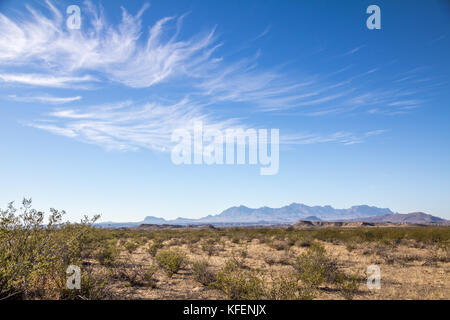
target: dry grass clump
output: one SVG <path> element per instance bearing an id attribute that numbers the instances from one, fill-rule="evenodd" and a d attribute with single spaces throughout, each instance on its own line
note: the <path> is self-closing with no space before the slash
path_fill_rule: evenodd
<path id="1" fill-rule="evenodd" d="M 283 240 L 274 239 L 270 244 L 270 248 L 271 247 L 276 250 L 288 250 L 290 247 L 289 243 L 287 241 Z"/>
<path id="2" fill-rule="evenodd" d="M 158 269 L 158 267 L 153 265 L 149 267 L 145 267 L 141 265 L 137 264 L 129 264 L 131 265 L 122 264 L 113 269 L 113 275 L 115 279 L 128 282 L 130 286 L 147 286 L 152 288 L 156 288 L 156 280 L 154 277 L 154 275 Z"/>
<path id="3" fill-rule="evenodd" d="M 207 239 L 206 242 L 201 245 L 202 250 L 209 256 L 211 256 L 216 255 L 219 251 L 223 250 L 222 249 L 217 243 L 214 239 Z"/>

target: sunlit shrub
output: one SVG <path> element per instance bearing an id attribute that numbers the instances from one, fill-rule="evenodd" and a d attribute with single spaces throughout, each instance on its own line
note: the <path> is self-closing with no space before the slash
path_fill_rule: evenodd
<path id="1" fill-rule="evenodd" d="M 177 249 L 166 249 L 158 252 L 155 258 L 158 265 L 164 270 L 168 277 L 171 277 L 179 271 L 183 266 L 186 262 L 185 255 L 184 253 Z"/>
<path id="2" fill-rule="evenodd" d="M 222 291 L 229 299 L 236 300 L 262 299 L 266 296 L 264 284 L 263 280 L 257 275 L 255 271 L 245 270 L 241 269 L 231 258 L 219 272 L 215 284 L 216 287 Z"/>
<path id="3" fill-rule="evenodd" d="M 63 298 L 66 284 L 66 270 L 69 265 L 81 266 L 81 253 L 84 247 L 86 235 L 91 231 L 90 224 L 96 220 L 98 216 L 90 221 L 87 217 L 77 224 L 62 223 L 62 217 L 66 212 L 51 209 L 48 218 L 48 223 L 44 225 L 44 213 L 31 208 L 31 199 L 23 199 L 22 206 L 18 211 L 11 202 L 5 210 L 0 209 L 0 298 L 15 298 L 32 299 L 36 298 L 57 299 Z"/>

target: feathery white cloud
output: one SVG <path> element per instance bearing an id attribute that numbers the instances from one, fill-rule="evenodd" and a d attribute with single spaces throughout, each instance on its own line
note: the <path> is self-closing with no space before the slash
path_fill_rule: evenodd
<path id="1" fill-rule="evenodd" d="M 0 74 L 0 80 L 8 83 L 12 83 L 28 85 L 36 86 L 60 88 L 65 87 L 72 87 L 73 89 L 73 84 L 76 83 L 91 82 L 96 80 L 92 77 L 88 75 L 79 77 L 69 76 L 56 76 L 41 74 Z"/>
<path id="2" fill-rule="evenodd" d="M 183 78 L 182 85 L 185 92 L 189 92 L 190 99 L 210 105 L 220 102 L 235 103 L 247 103 L 246 107 L 265 112 L 301 108 L 303 114 L 318 116 L 345 112 L 369 105 L 369 110 L 383 110 L 392 113 L 398 98 L 396 93 L 381 92 L 382 100 L 373 93 L 372 85 L 368 90 L 363 78 L 378 69 L 374 69 L 355 77 L 345 78 L 341 71 L 315 75 L 287 75 L 278 68 L 267 69 L 258 67 L 259 52 L 253 57 L 230 61 L 216 53 L 223 44 L 218 42 L 214 28 L 187 38 L 180 38 L 184 17 L 162 17 L 147 30 L 143 30 L 143 16 L 149 5 L 145 5 L 134 15 L 122 8 L 122 16 L 119 23 L 111 24 L 105 16 L 103 9 L 88 2 L 82 7 L 83 17 L 81 30 L 70 30 L 65 25 L 66 15 L 48 0 L 46 13 L 28 6 L 22 17 L 9 18 L 0 13 L 0 81 L 13 85 L 22 85 L 63 88 L 89 86 L 94 82 L 107 85 L 111 81 L 135 88 L 151 87 L 157 84 L 171 85 L 174 78 Z M 351 49 L 347 54 L 358 52 L 364 45 Z M 24 69 L 34 70 L 32 73 L 23 73 Z M 342 69 L 351 73 L 350 67 Z M 270 25 L 262 34 L 269 32 Z M 332 80 L 339 75 L 341 80 Z M 11 70 L 22 70 L 19 74 Z"/>
<path id="3" fill-rule="evenodd" d="M 102 11 L 88 1 L 83 11 L 85 17 L 81 29 L 68 29 L 65 25 L 65 20 L 61 12 L 51 2 L 47 1 L 50 14 L 46 15 L 28 6 L 26 18 L 13 20 L 0 13 L 0 66 L 39 66 L 43 74 L 1 74 L 0 80 L 42 86 L 63 86 L 70 82 L 91 81 L 90 77 L 78 75 L 97 71 L 108 79 L 133 87 L 148 87 L 165 80 L 174 75 L 189 74 L 190 69 L 208 61 L 213 51 L 214 29 L 204 34 L 198 34 L 187 40 L 177 40 L 183 18 L 166 17 L 159 20 L 152 26 L 147 34 L 142 31 L 142 15 L 148 6 L 146 4 L 134 17 L 123 8 L 121 22 L 116 25 L 108 23 Z M 170 23 L 176 24 L 176 32 L 167 40 L 163 40 L 164 27 Z M 50 73 L 54 76 L 44 76 Z"/>
<path id="4" fill-rule="evenodd" d="M 47 121 L 36 121 L 27 124 L 30 126 L 75 139 L 84 142 L 97 145 L 109 150 L 137 150 L 143 148 L 158 151 L 169 151 L 168 148 L 172 145 L 171 136 L 175 130 L 180 129 L 192 130 L 195 122 L 202 122 L 205 129 L 223 130 L 237 126 L 238 122 L 236 119 L 218 120 L 205 112 L 201 112 L 200 108 L 187 99 L 172 104 L 148 103 L 140 105 L 135 105 L 130 101 L 107 105 L 95 106 L 82 109 L 61 109 L 50 113 Z"/>
<path id="5" fill-rule="evenodd" d="M 219 54 L 223 45 L 219 42 L 214 27 L 186 38 L 181 36 L 184 17 L 161 17 L 146 31 L 143 26 L 143 16 L 149 5 L 144 5 L 134 16 L 122 8 L 122 15 L 119 23 L 111 24 L 105 16 L 102 8 L 86 2 L 82 9 L 83 15 L 82 29 L 76 30 L 68 29 L 65 25 L 65 14 L 48 0 L 48 12 L 38 11 L 28 5 L 23 17 L 7 17 L 0 12 L 0 81 L 12 86 L 30 86 L 56 88 L 87 88 L 93 84 L 108 85 L 113 82 L 132 88 L 148 88 L 158 84 L 169 88 L 173 84 L 182 86 L 184 94 L 176 103 L 156 102 L 137 105 L 130 101 L 113 105 L 60 109 L 47 115 L 51 121 L 37 121 L 29 123 L 34 127 L 89 143 L 96 144 L 108 149 L 131 150 L 142 148 L 165 150 L 170 144 L 170 136 L 173 130 L 187 126 L 196 121 L 202 121 L 207 126 L 221 128 L 236 125 L 237 119 L 225 120 L 218 114 L 213 118 L 210 111 L 218 104 L 240 104 L 248 111 L 278 112 L 298 109 L 298 115 L 323 116 L 359 110 L 370 113 L 399 114 L 420 106 L 422 101 L 414 98 L 417 92 L 409 92 L 404 89 L 410 79 L 404 73 L 402 80 L 384 81 L 379 86 L 367 85 L 367 77 L 374 79 L 372 74 L 380 68 L 374 68 L 355 76 L 351 66 L 324 74 L 283 73 L 282 68 L 261 68 L 258 63 L 261 52 L 252 57 L 231 60 Z M 375 133 L 355 134 L 348 132 L 337 132 L 329 135 L 318 134 L 289 136 L 284 140 L 296 144 L 332 142 L 347 144 L 359 143 Z M 57 104 L 61 104 L 82 99 L 79 95 L 63 98 L 46 95 L 24 96 L 10 95 L 14 100 Z M 359 51 L 363 46 L 359 46 L 345 53 L 349 56 Z M 269 32 L 270 26 L 257 37 L 262 37 Z M 414 70 L 414 75 L 421 70 Z"/>
<path id="6" fill-rule="evenodd" d="M 46 95 L 40 96 L 24 96 L 10 95 L 7 97 L 11 100 L 21 102 L 29 102 L 31 103 L 36 102 L 40 103 L 59 104 L 65 104 L 70 102 L 77 101 L 82 99 L 82 96 L 66 97 L 58 97 Z"/>
<path id="7" fill-rule="evenodd" d="M 380 129 L 380 130 L 369 131 L 361 134 L 357 134 L 350 132 L 337 132 L 330 134 L 326 135 L 314 134 L 295 134 L 285 135 L 281 137 L 281 143 L 285 144 L 300 145 L 304 145 L 322 143 L 337 143 L 347 145 L 351 145 L 360 143 L 364 142 L 367 138 L 385 133 L 387 130 Z"/>

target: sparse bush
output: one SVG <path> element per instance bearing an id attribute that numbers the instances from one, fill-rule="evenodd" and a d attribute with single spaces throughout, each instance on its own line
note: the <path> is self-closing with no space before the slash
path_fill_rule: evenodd
<path id="1" fill-rule="evenodd" d="M 309 249 L 304 253 L 298 256 L 294 265 L 294 267 L 298 273 L 300 280 L 306 285 L 314 287 L 317 287 L 325 282 L 332 283 L 334 282 L 337 272 L 337 264 L 335 260 L 326 256 L 325 248 L 320 243 L 313 243 Z"/>
<path id="2" fill-rule="evenodd" d="M 344 298 L 348 300 L 352 300 L 355 294 L 357 293 L 358 289 L 358 279 L 357 275 L 348 275 L 343 273 L 339 273 L 336 278 L 336 283 L 339 290 L 339 292 Z"/>
<path id="3" fill-rule="evenodd" d="M 248 256 L 248 250 L 247 245 L 246 247 L 240 250 L 239 253 L 239 254 L 242 259 L 246 259 Z"/>
<path id="4" fill-rule="evenodd" d="M 311 241 L 309 240 L 303 239 L 301 239 L 296 241 L 295 245 L 301 247 L 310 247 L 311 245 Z"/>
<path id="5" fill-rule="evenodd" d="M 116 267 L 113 271 L 113 275 L 115 279 L 129 282 L 129 286 L 148 286 L 153 288 L 156 287 L 156 281 L 153 277 L 158 268 L 157 266 L 153 265 L 149 267 L 145 267 L 141 265 L 137 264 L 121 264 Z"/>
<path id="6" fill-rule="evenodd" d="M 186 242 L 182 239 L 178 238 L 173 238 L 175 239 L 171 239 L 168 244 L 169 247 L 174 246 L 179 246 L 185 243 Z"/>
<path id="7" fill-rule="evenodd" d="M 272 274 L 272 282 L 270 288 L 266 289 L 266 295 L 267 299 L 274 300 L 295 300 L 300 299 L 298 280 L 294 275 L 280 275 L 274 278 Z"/>
<path id="8" fill-rule="evenodd" d="M 133 241 L 128 241 L 125 245 L 125 249 L 127 250 L 129 254 L 132 254 L 139 246 L 139 244 L 137 242 Z"/>
<path id="9" fill-rule="evenodd" d="M 119 256 L 119 251 L 115 245 L 111 244 L 99 248 L 94 254 L 95 259 L 102 265 L 105 266 L 114 266 L 116 263 L 117 259 Z"/>
<path id="10" fill-rule="evenodd" d="M 347 251 L 352 252 L 355 248 L 356 250 L 356 244 L 351 242 L 350 242 L 346 244 L 346 247 Z"/>
<path id="11" fill-rule="evenodd" d="M 287 252 L 286 253 L 279 257 L 279 259 L 277 261 L 278 264 L 285 265 L 292 265 L 292 259 L 291 255 Z"/>
<path id="12" fill-rule="evenodd" d="M 157 252 L 163 245 L 161 240 L 153 240 L 155 241 L 151 244 L 149 246 L 147 250 L 148 253 L 153 257 L 155 257 L 157 253 Z"/>
<path id="13" fill-rule="evenodd" d="M 193 270 L 194 278 L 200 283 L 206 286 L 208 286 L 216 280 L 216 274 L 212 271 L 210 266 L 208 262 L 204 260 L 201 260 L 193 262 Z"/>
<path id="14" fill-rule="evenodd" d="M 176 249 L 166 249 L 158 252 L 155 257 L 156 261 L 161 268 L 165 271 L 168 277 L 172 277 L 174 273 L 175 274 L 182 268 L 185 263 L 185 255 L 180 250 Z"/>
<path id="15" fill-rule="evenodd" d="M 275 264 L 277 263 L 277 259 L 273 258 L 275 257 L 270 256 L 266 256 L 265 258 L 264 256 L 264 260 L 266 264 L 270 265 L 270 266 Z"/>
<path id="16" fill-rule="evenodd" d="M 238 267 L 240 269 L 245 269 L 246 267 L 245 263 L 246 259 L 246 255 L 245 254 L 243 255 L 241 250 L 234 250 L 233 252 L 232 250 L 232 255 L 230 259 L 228 260 L 233 261 L 234 265 Z"/>
<path id="17" fill-rule="evenodd" d="M 236 300 L 262 299 L 265 298 L 265 290 L 263 281 L 260 279 L 254 271 L 243 270 L 236 264 L 234 260 L 229 260 L 218 274 L 215 286 L 222 291 L 229 299 Z"/>
<path id="18" fill-rule="evenodd" d="M 203 243 L 201 247 L 204 252 L 208 254 L 208 256 L 212 256 L 216 254 L 217 253 L 219 249 L 217 245 L 215 243 L 211 242 L 207 241 L 209 242 Z"/>
<path id="19" fill-rule="evenodd" d="M 289 249 L 289 245 L 286 241 L 280 240 L 273 240 L 273 241 L 270 245 L 270 247 L 274 248 L 276 250 L 285 250 Z"/>

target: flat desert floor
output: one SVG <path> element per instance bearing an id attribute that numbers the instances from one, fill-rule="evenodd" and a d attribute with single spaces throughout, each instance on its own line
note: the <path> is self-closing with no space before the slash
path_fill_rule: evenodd
<path id="1" fill-rule="evenodd" d="M 450 258 L 446 240 L 433 241 L 415 239 L 412 231 L 421 233 L 421 227 L 408 229 L 402 228 L 385 228 L 370 240 L 361 240 L 358 236 L 377 231 L 372 228 L 338 229 L 332 228 L 319 230 L 255 229 L 190 230 L 124 231 L 114 235 L 108 242 L 118 249 L 112 263 L 92 258 L 88 263 L 93 270 L 114 271 L 108 282 L 111 291 L 118 297 L 126 299 L 244 299 L 248 298 L 279 299 L 450 299 Z M 367 280 L 373 270 L 367 273 L 368 266 L 378 266 L 380 273 L 380 288 L 368 289 Z M 170 267 L 171 253 L 181 261 L 172 268 L 175 272 L 167 271 Z M 401 229 L 402 239 L 388 233 L 397 233 Z M 448 235 L 449 227 L 439 230 Z M 150 270 L 146 281 L 144 276 L 145 270 Z M 167 262 L 163 259 L 164 253 L 168 253 Z M 93 256 L 101 257 L 97 251 Z"/>

